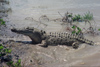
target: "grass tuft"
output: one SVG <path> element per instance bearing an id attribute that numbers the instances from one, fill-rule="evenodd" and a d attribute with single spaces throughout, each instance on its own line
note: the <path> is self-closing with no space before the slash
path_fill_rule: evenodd
<path id="1" fill-rule="evenodd" d="M 83 18 L 85 20 L 93 20 L 93 14 L 89 12 L 91 11 L 86 12 L 88 13 L 84 13 Z"/>
<path id="2" fill-rule="evenodd" d="M 84 14 L 83 16 L 79 14 L 78 14 L 74 16 L 73 15 L 73 19 L 72 17 L 73 21 L 82 21 L 89 20 L 87 21 L 93 20 L 93 14 L 89 11 L 85 13 Z"/>

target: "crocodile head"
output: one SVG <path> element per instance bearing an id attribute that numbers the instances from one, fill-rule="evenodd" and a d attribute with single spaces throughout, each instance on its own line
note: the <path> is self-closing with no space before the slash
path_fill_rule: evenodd
<path id="1" fill-rule="evenodd" d="M 44 33 L 45 35 L 46 33 L 44 31 L 40 30 L 37 29 L 32 27 L 27 27 L 29 28 L 19 29 L 14 29 L 16 28 L 11 29 L 11 31 L 16 33 L 26 35 L 24 36 L 29 36 L 33 43 L 36 44 L 41 43 L 43 39 L 45 39 Z"/>

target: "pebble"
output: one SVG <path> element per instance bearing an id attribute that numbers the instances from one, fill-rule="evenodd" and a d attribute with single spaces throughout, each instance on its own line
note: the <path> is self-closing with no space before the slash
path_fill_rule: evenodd
<path id="1" fill-rule="evenodd" d="M 86 63 L 82 62 L 79 64 L 83 65 Z"/>

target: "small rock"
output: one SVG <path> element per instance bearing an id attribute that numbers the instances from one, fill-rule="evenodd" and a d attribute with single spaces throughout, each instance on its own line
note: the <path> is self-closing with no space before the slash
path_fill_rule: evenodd
<path id="1" fill-rule="evenodd" d="M 79 64 L 83 65 L 86 63 L 82 62 Z"/>
<path id="2" fill-rule="evenodd" d="M 66 48 L 66 50 L 71 50 L 68 48 Z"/>
<path id="3" fill-rule="evenodd" d="M 29 61 L 32 62 L 32 60 Z"/>
<path id="4" fill-rule="evenodd" d="M 19 56 L 15 54 L 14 56 L 19 57 Z"/>

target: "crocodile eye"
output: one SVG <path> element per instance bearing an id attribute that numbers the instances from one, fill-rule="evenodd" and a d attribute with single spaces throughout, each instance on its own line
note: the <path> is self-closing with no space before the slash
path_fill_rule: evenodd
<path id="1" fill-rule="evenodd" d="M 40 31 L 43 32 L 43 30 Z"/>
<path id="2" fill-rule="evenodd" d="M 51 32 L 50 33 L 51 35 Z"/>
<path id="3" fill-rule="evenodd" d="M 34 27 L 28 27 L 25 29 L 30 30 L 34 30 Z"/>

